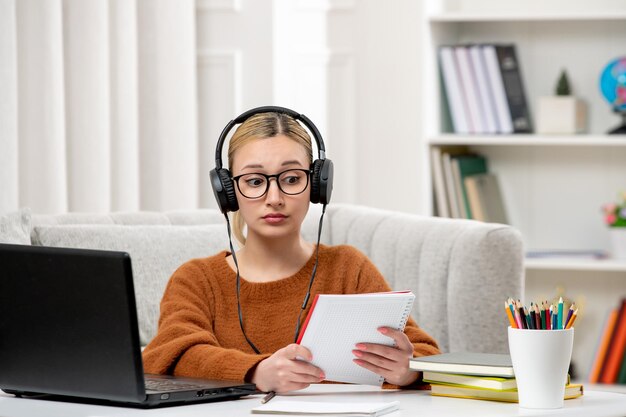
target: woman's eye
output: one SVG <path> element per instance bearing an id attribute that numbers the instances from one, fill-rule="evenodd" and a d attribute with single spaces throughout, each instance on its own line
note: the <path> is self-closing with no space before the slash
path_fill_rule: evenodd
<path id="1" fill-rule="evenodd" d="M 261 186 L 263 185 L 265 181 L 264 178 L 258 177 L 254 177 L 256 178 L 249 178 L 245 181 L 248 186 L 252 187 L 256 187 Z"/>
<path id="2" fill-rule="evenodd" d="M 287 184 L 295 184 L 301 179 L 297 176 L 289 176 L 285 178 L 284 179 L 283 181 Z"/>

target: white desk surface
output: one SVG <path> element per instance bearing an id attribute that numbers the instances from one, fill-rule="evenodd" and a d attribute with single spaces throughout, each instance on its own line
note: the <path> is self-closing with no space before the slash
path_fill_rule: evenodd
<path id="1" fill-rule="evenodd" d="M 282 396 L 278 396 L 273 400 L 346 402 L 371 401 L 400 401 L 400 410 L 388 414 L 389 417 L 414 416 L 456 417 L 467 416 L 485 417 L 496 416 L 500 417 L 517 416 L 622 417 L 626 416 L 626 394 L 596 391 L 587 391 L 583 397 L 565 401 L 564 408 L 552 410 L 533 410 L 519 408 L 517 404 L 465 399 L 434 397 L 427 391 L 385 390 L 369 386 L 320 384 Z M 31 399 L 17 398 L 0 392 L 0 417 L 49 417 L 162 416 L 200 416 L 204 417 L 221 416 L 229 417 L 256 416 L 249 411 L 260 404 L 261 395 L 254 395 L 240 400 L 160 408 L 147 410 L 118 407 L 80 404 Z"/>

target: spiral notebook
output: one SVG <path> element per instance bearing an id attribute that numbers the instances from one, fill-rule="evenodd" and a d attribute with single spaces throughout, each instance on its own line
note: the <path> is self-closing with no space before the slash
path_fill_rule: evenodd
<path id="1" fill-rule="evenodd" d="M 380 333 L 377 329 L 382 326 L 403 330 L 409 317 L 415 296 L 411 291 L 338 295 L 328 294 L 320 294 L 315 297 L 297 343 L 304 346 L 311 351 L 313 358 L 312 363 L 322 369 L 329 381 L 375 385 L 379 386 L 384 382 L 384 378 L 354 363 L 355 356 L 352 351 L 357 343 L 376 343 L 391 346 L 395 344 L 392 339 Z"/>

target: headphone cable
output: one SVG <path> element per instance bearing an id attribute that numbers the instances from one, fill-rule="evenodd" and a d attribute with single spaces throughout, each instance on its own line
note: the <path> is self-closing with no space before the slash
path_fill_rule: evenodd
<path id="1" fill-rule="evenodd" d="M 231 227 L 228 214 L 224 213 L 227 224 L 227 228 L 229 240 L 229 244 L 236 270 L 236 292 L 238 313 L 238 317 L 241 330 L 244 337 L 247 342 L 256 354 L 261 354 L 260 351 L 248 337 L 244 328 L 240 298 L 240 275 L 238 263 L 232 241 L 231 232 Z M 327 205 L 324 203 L 318 226 L 318 231 L 316 247 L 316 259 L 309 282 L 306 295 L 305 295 L 297 320 L 294 341 L 294 343 L 297 343 L 300 330 L 300 321 L 302 313 L 305 310 L 310 298 L 311 290 L 316 274 L 319 258 L 319 250 L 323 221 L 323 219 Z"/>

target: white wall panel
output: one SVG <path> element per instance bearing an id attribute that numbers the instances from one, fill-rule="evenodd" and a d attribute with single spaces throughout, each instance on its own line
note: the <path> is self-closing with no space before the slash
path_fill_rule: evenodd
<path id="1" fill-rule="evenodd" d="M 2 188 L 0 195 L 0 212 L 18 209 L 18 150 L 17 77 L 16 13 L 15 0 L 0 0 L 0 141 L 0 184 Z"/>
<path id="2" fill-rule="evenodd" d="M 138 0 L 138 21 L 139 71 L 142 75 L 139 81 L 139 100 L 140 104 L 139 121 L 141 156 L 141 207 L 150 210 L 162 210 L 198 207 L 197 120 L 195 1 L 189 0 L 172 2 L 165 0 Z"/>
<path id="3" fill-rule="evenodd" d="M 139 181 L 139 141 L 138 118 L 139 107 L 138 98 L 137 28 L 137 0 L 112 0 L 110 12 L 110 79 L 111 113 L 110 127 L 111 143 L 111 210 L 133 211 L 140 209 L 139 200 L 140 196 Z"/>
<path id="4" fill-rule="evenodd" d="M 17 4 L 18 88 L 19 174 L 20 206 L 27 206 L 39 213 L 58 213 L 67 211 L 66 155 L 65 150 L 65 104 L 64 97 L 62 4 L 60 0 L 19 0 Z"/>
<path id="5" fill-rule="evenodd" d="M 66 115 L 68 165 L 68 194 L 70 211 L 105 212 L 110 211 L 111 180 L 110 169 L 110 116 L 109 27 L 108 0 L 95 0 L 87 2 L 80 0 L 64 0 L 64 26 Z"/>
<path id="6" fill-rule="evenodd" d="M 218 137 L 226 124 L 241 112 L 241 70 L 241 51 L 221 51 L 201 50 L 198 55 L 198 80 L 199 124 L 199 184 L 200 206 L 217 208 L 209 178 L 209 171 L 215 167 L 215 151 Z M 223 166 L 228 167 L 227 151 L 228 147 L 227 141 L 223 149 L 222 158 Z"/>

